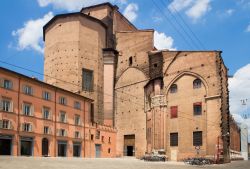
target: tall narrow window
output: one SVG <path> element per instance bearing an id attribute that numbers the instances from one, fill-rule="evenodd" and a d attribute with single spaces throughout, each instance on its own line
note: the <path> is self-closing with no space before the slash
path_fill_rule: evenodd
<path id="1" fill-rule="evenodd" d="M 195 131 L 197 132 L 193 132 L 193 146 L 202 146 L 202 131 Z"/>
<path id="2" fill-rule="evenodd" d="M 33 94 L 33 90 L 31 86 L 25 85 L 23 87 L 23 92 L 28 95 L 32 95 Z"/>
<path id="3" fill-rule="evenodd" d="M 178 106 L 171 106 L 170 109 L 170 117 L 173 118 L 177 118 L 178 116 Z"/>
<path id="4" fill-rule="evenodd" d="M 170 88 L 170 93 L 177 93 L 177 85 L 176 84 L 172 84 Z"/>
<path id="5" fill-rule="evenodd" d="M 4 80 L 1 80 L 1 87 L 5 88 L 6 89 L 12 89 L 12 81 L 6 79 L 2 79 Z"/>
<path id="6" fill-rule="evenodd" d="M 74 108 L 77 109 L 81 109 L 81 105 L 80 102 L 76 101 L 74 103 Z"/>
<path id="7" fill-rule="evenodd" d="M 132 56 L 130 57 L 129 58 L 129 66 L 132 66 L 133 62 L 133 60 Z"/>
<path id="8" fill-rule="evenodd" d="M 59 103 L 63 105 L 67 105 L 67 99 L 66 98 L 61 96 L 60 98 L 59 96 Z"/>
<path id="9" fill-rule="evenodd" d="M 75 115 L 75 125 L 80 125 L 80 115 Z"/>
<path id="10" fill-rule="evenodd" d="M 193 82 L 193 89 L 196 89 L 201 88 L 202 84 L 201 80 L 199 79 L 195 79 Z"/>
<path id="11" fill-rule="evenodd" d="M 178 133 L 170 133 L 170 146 L 178 146 Z"/>
<path id="12" fill-rule="evenodd" d="M 12 124 L 10 120 L 2 119 L 4 120 L 0 120 L 0 128 L 5 129 L 12 129 Z"/>
<path id="13" fill-rule="evenodd" d="M 50 117 L 50 108 L 46 107 L 43 107 L 42 112 L 43 110 L 43 118 L 46 119 L 50 119 L 51 115 Z"/>
<path id="14" fill-rule="evenodd" d="M 93 71 L 91 70 L 86 69 L 82 69 L 82 90 L 87 91 L 93 91 Z"/>
<path id="15" fill-rule="evenodd" d="M 11 101 L 7 99 L 3 99 L 0 104 L 1 110 L 8 112 L 12 112 L 13 110 L 12 101 Z"/>
<path id="16" fill-rule="evenodd" d="M 94 121 L 94 104 L 92 102 L 90 105 L 90 122 L 93 123 Z"/>
<path id="17" fill-rule="evenodd" d="M 67 119 L 66 121 L 66 112 L 62 111 L 60 111 L 60 117 L 59 121 L 65 123 L 66 123 Z"/>
<path id="18" fill-rule="evenodd" d="M 46 100 L 51 100 L 51 94 L 49 92 L 45 91 L 43 91 L 43 99 Z"/>
<path id="19" fill-rule="evenodd" d="M 23 106 L 23 114 L 27 116 L 32 116 L 34 111 L 34 109 L 32 105 L 28 103 L 24 103 Z"/>
<path id="20" fill-rule="evenodd" d="M 200 102 L 196 102 L 198 103 L 194 103 L 193 106 L 193 110 L 194 112 L 193 111 L 194 115 L 201 115 L 202 113 L 202 103 Z"/>

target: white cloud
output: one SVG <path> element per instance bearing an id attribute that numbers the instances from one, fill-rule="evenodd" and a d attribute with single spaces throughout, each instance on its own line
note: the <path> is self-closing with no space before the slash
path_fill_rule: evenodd
<path id="1" fill-rule="evenodd" d="M 194 21 L 196 21 L 206 14 L 211 8 L 210 4 L 211 0 L 174 0 L 168 5 L 168 9 L 172 11 L 173 12 L 185 11 L 185 14 Z"/>
<path id="2" fill-rule="evenodd" d="M 162 49 L 175 50 L 177 49 L 173 47 L 174 41 L 172 37 L 171 36 L 167 36 L 163 33 L 160 33 L 156 31 L 154 33 L 154 45 L 157 49 L 161 50 Z"/>
<path id="3" fill-rule="evenodd" d="M 246 29 L 246 32 L 250 32 L 250 24 L 249 24 Z"/>
<path id="4" fill-rule="evenodd" d="M 185 9 L 190 6 L 193 2 L 193 0 L 173 0 L 168 6 L 168 7 L 172 12 L 181 11 Z"/>
<path id="5" fill-rule="evenodd" d="M 210 0 L 197 0 L 193 6 L 189 9 L 186 12 L 187 16 L 188 16 L 195 21 L 199 19 L 207 13 L 211 8 L 210 4 Z"/>
<path id="6" fill-rule="evenodd" d="M 51 12 L 49 12 L 49 13 L 43 16 L 43 18 L 41 18 L 34 20 L 30 20 L 24 23 L 24 27 L 21 28 L 15 31 L 12 31 L 12 36 L 16 37 L 17 39 L 17 49 L 21 50 L 28 49 L 33 49 L 37 51 L 42 53 L 43 52 L 42 41 L 43 31 L 42 29 L 45 24 L 53 17 L 53 13 Z"/>
<path id="7" fill-rule="evenodd" d="M 38 0 L 38 2 L 41 7 L 45 7 L 52 4 L 53 8 L 62 10 L 73 11 L 78 11 L 83 7 L 100 3 L 105 2 L 107 1 L 105 0 Z"/>
<path id="8" fill-rule="evenodd" d="M 244 123 L 248 125 L 249 130 L 250 132 L 250 116 L 248 116 L 248 119 L 243 119 L 241 115 L 246 114 L 250 115 L 249 113 L 250 109 L 250 73 L 249 75 L 250 69 L 250 64 L 247 65 L 243 67 L 238 70 L 237 71 L 232 78 L 229 78 L 230 104 L 230 112 L 238 123 Z M 242 105 L 242 104 L 241 100 L 245 100 L 243 99 L 249 99 L 246 101 L 246 105 Z"/>
<path id="9" fill-rule="evenodd" d="M 127 4 L 127 0 L 37 0 L 40 7 L 45 7 L 51 5 L 53 6 L 53 8 L 61 10 L 65 10 L 70 12 L 74 11 L 78 11 L 83 7 L 84 7 L 97 4 L 100 3 L 109 2 L 113 3 L 116 2 L 122 5 Z"/>
<path id="10" fill-rule="evenodd" d="M 137 17 L 137 13 L 139 9 L 138 5 L 134 3 L 129 3 L 131 4 L 128 4 L 123 13 L 126 18 L 130 21 L 133 22 L 135 21 Z"/>

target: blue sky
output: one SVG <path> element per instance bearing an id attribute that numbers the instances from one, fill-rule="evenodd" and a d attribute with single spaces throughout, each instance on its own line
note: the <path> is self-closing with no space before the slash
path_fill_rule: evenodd
<path id="1" fill-rule="evenodd" d="M 170 5 L 175 2 L 171 0 L 115 0 L 110 1 L 120 6 L 120 11 L 124 12 L 126 7 L 131 4 L 136 4 L 137 10 L 131 10 L 127 12 L 135 12 L 136 18 L 132 21 L 139 29 L 148 29 L 152 28 L 160 33 L 164 33 L 168 37 L 172 37 L 173 41 L 172 47 L 178 50 L 222 50 L 225 63 L 229 70 L 231 76 L 240 68 L 250 62 L 250 30 L 248 33 L 247 28 L 250 23 L 250 0 L 201 0 L 208 6 L 204 13 L 197 19 L 188 16 L 187 11 L 192 8 L 195 4 L 194 0 L 175 0 L 177 4 L 178 1 L 184 4 L 189 1 L 189 5 L 179 10 L 178 6 L 174 6 L 174 11 L 172 8 L 172 14 L 168 11 L 171 11 Z M 92 3 L 104 2 L 101 0 L 72 0 L 57 0 L 60 1 L 68 1 L 68 3 L 75 3 L 79 7 L 70 7 L 70 5 L 62 7 L 51 0 L 20 0 L 16 1 L 2 0 L 0 8 L 1 12 L 0 18 L 2 22 L 0 37 L 0 43 L 1 59 L 39 72 L 43 72 L 43 54 L 34 50 L 28 46 L 21 50 L 17 50 L 18 46 L 18 36 L 13 36 L 13 31 L 23 28 L 25 23 L 30 20 L 37 20 L 52 11 L 54 16 L 59 13 L 78 11 L 82 6 L 86 6 Z M 198 45 L 194 46 L 197 41 L 191 33 L 188 28 L 184 26 L 180 27 L 174 20 L 178 20 L 179 24 L 184 24 L 180 18 L 180 14 L 185 22 L 192 30 L 205 47 L 205 49 Z M 192 41 L 188 38 L 183 29 L 191 35 Z M 22 70 L 17 70 L 30 75 L 33 74 Z M 41 5 L 42 2 L 49 5 Z M 182 38 L 185 37 L 186 41 Z"/>
<path id="2" fill-rule="evenodd" d="M 224 61 L 229 70 L 229 75 L 236 75 L 229 82 L 229 87 L 231 94 L 231 109 L 238 121 L 242 120 L 237 115 L 244 110 L 240 104 L 241 99 L 249 98 L 248 105 L 250 101 L 250 0 L 111 0 L 109 1 L 119 6 L 121 12 L 140 29 L 155 29 L 155 45 L 159 48 L 165 48 L 181 50 L 221 50 Z M 43 55 L 42 26 L 52 17 L 56 14 L 79 11 L 82 7 L 105 1 L 103 0 L 11 0 L 1 0 L 0 13 L 1 26 L 0 37 L 0 66 L 5 67 L 30 76 L 35 76 L 43 80 L 41 75 L 1 63 L 3 61 L 42 73 L 43 73 Z"/>

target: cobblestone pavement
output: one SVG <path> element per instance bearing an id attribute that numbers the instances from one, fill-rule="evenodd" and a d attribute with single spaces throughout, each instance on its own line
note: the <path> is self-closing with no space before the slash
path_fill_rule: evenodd
<path id="1" fill-rule="evenodd" d="M 146 162 L 132 158 L 128 158 L 106 159 L 93 159 L 71 158 L 44 158 L 22 157 L 6 157 L 2 156 L 0 159 L 0 169 L 197 169 L 201 168 L 216 169 L 250 169 L 250 161 L 243 161 L 233 162 L 229 164 L 218 165 L 202 166 L 190 166 L 185 164 L 181 162 Z"/>

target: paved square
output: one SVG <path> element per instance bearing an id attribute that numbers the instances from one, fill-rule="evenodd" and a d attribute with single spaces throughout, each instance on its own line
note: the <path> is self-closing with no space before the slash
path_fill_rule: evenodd
<path id="1" fill-rule="evenodd" d="M 186 169 L 184 168 L 191 169 L 203 168 L 220 169 L 250 169 L 250 161 L 243 161 L 233 162 L 229 164 L 218 165 L 202 166 L 190 166 L 180 162 L 146 162 L 132 158 L 127 158 L 105 159 L 94 159 L 72 158 L 56 158 L 52 157 L 52 158 L 16 157 L 0 157 L 0 169 Z"/>

